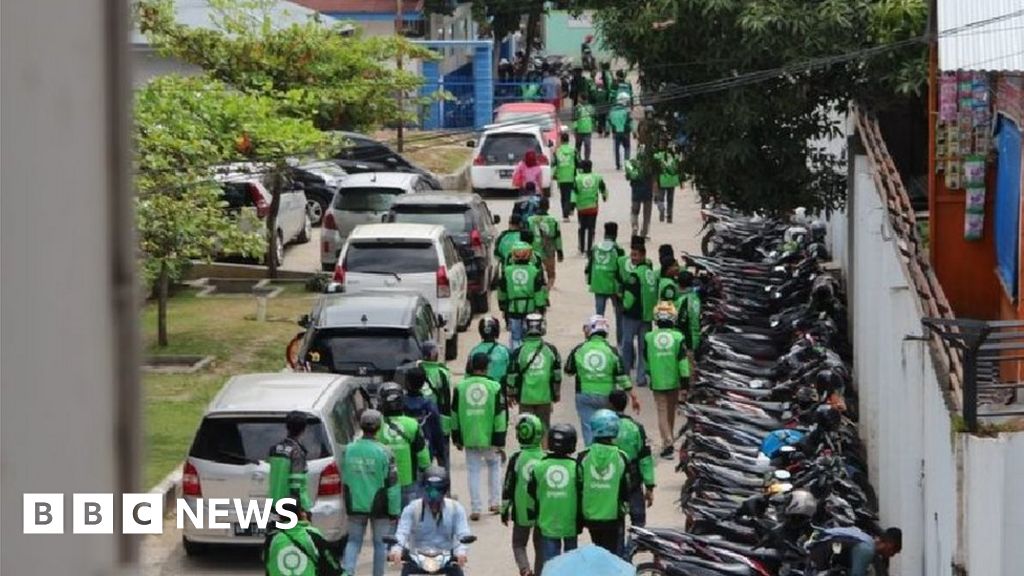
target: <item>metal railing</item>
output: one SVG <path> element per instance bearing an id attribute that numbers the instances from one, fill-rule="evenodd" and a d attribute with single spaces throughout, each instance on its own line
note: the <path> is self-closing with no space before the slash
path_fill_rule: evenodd
<path id="1" fill-rule="evenodd" d="M 925 328 L 962 353 L 962 390 L 961 403 L 963 416 L 967 430 L 971 432 L 978 431 L 978 418 L 992 418 L 1024 415 L 1024 408 L 991 409 L 996 406 L 1013 404 L 1017 401 L 1019 389 L 1024 388 L 1024 380 L 1019 379 L 1024 372 L 1020 363 L 1024 360 L 1024 320 L 990 321 L 928 317 L 921 320 Z"/>

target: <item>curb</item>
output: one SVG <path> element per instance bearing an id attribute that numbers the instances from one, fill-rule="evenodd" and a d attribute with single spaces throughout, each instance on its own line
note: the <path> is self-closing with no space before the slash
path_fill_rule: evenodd
<path id="1" fill-rule="evenodd" d="M 461 191 L 469 189 L 469 171 L 473 161 L 470 159 L 458 170 L 449 174 L 439 175 L 438 179 L 441 183 L 443 190 L 450 191 Z"/>
<path id="2" fill-rule="evenodd" d="M 175 508 L 175 499 L 177 496 L 182 474 L 182 464 L 179 464 L 160 482 L 150 490 L 150 493 L 158 493 L 162 495 L 164 506 L 165 515 Z"/>

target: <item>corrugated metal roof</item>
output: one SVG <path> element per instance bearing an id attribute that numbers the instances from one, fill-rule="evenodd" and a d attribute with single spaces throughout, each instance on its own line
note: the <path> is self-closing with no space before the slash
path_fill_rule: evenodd
<path id="1" fill-rule="evenodd" d="M 304 24 L 312 17 L 316 16 L 328 26 L 337 22 L 335 19 L 294 2 L 281 0 L 272 4 L 269 11 L 274 29 L 285 28 L 294 24 Z M 218 15 L 211 6 L 209 0 L 175 0 L 174 4 L 175 18 L 177 22 L 193 28 L 217 29 L 213 19 Z M 145 46 L 149 44 L 148 40 L 135 26 L 132 31 L 132 45 Z"/>
<path id="2" fill-rule="evenodd" d="M 392 14 L 396 12 L 397 6 L 397 0 L 295 0 L 296 2 L 314 10 L 326 13 L 339 13 L 354 14 L 358 13 L 377 14 Z M 424 9 L 422 0 L 403 0 L 403 9 L 404 13 L 420 12 Z"/>
<path id="3" fill-rule="evenodd" d="M 1024 0 L 937 0 L 939 41 L 938 54 L 940 71 L 969 70 L 1008 71 L 1024 71 Z"/>

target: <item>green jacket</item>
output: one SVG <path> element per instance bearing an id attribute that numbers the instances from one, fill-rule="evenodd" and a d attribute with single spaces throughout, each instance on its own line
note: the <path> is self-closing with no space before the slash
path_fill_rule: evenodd
<path id="1" fill-rule="evenodd" d="M 574 110 L 575 130 L 576 134 L 592 134 L 594 126 L 594 109 L 592 105 L 588 104 L 578 104 Z"/>
<path id="2" fill-rule="evenodd" d="M 600 175 L 592 173 L 579 173 L 576 177 L 574 189 L 570 196 L 570 200 L 575 209 L 581 212 L 588 211 L 597 211 L 599 202 L 599 197 L 607 203 L 608 197 L 607 191 L 603 179 Z"/>
<path id="3" fill-rule="evenodd" d="M 660 168 L 659 175 L 659 186 L 662 188 L 674 188 L 679 186 L 681 181 L 678 164 L 678 158 L 670 152 L 666 151 L 659 151 L 654 154 L 654 158 Z"/>
<path id="4" fill-rule="evenodd" d="M 508 459 L 502 494 L 502 515 L 510 514 L 516 526 L 534 526 L 534 521 L 531 515 L 535 515 L 536 509 L 536 502 L 530 495 L 528 489 L 530 480 L 534 467 L 545 455 L 543 449 L 539 446 L 531 448 L 525 448 L 514 454 Z"/>
<path id="5" fill-rule="evenodd" d="M 658 296 L 659 300 L 664 301 L 675 302 L 679 294 L 679 289 L 676 280 L 671 277 L 662 276 L 660 269 L 658 272 Z"/>
<path id="6" fill-rule="evenodd" d="M 396 416 L 386 416 L 377 436 L 377 440 L 390 449 L 395 457 L 398 475 L 398 482 L 401 487 L 406 487 L 418 481 L 418 473 L 423 471 L 430 466 L 431 459 L 429 449 L 421 432 L 419 424 L 416 419 L 408 416 L 400 415 Z"/>
<path id="7" fill-rule="evenodd" d="M 507 411 L 505 395 L 499 383 L 485 376 L 469 375 L 457 384 L 453 402 L 453 423 L 452 438 L 457 447 L 477 448 L 504 447 L 507 428 Z"/>
<path id="8" fill-rule="evenodd" d="M 615 104 L 609 113 L 608 118 L 608 122 L 612 132 L 616 134 L 628 134 L 631 130 L 631 121 L 630 112 L 627 107 Z"/>
<path id="9" fill-rule="evenodd" d="M 630 390 L 633 385 L 624 370 L 622 362 L 616 349 L 601 334 L 594 334 L 574 349 L 567 358 L 565 373 L 571 375 L 576 375 L 576 392 L 606 396 L 615 389 Z"/>
<path id="10" fill-rule="evenodd" d="M 559 400 L 562 374 L 561 358 L 556 348 L 538 336 L 526 336 L 521 346 L 513 354 L 508 377 L 509 392 L 516 401 L 523 405 L 546 405 Z"/>
<path id="11" fill-rule="evenodd" d="M 498 342 L 492 342 L 482 341 L 472 348 L 467 358 L 467 363 L 465 371 L 467 375 L 470 371 L 470 360 L 476 354 L 481 352 L 489 356 L 488 373 L 488 377 L 497 382 L 504 387 L 507 385 L 507 376 L 509 368 L 511 353 L 508 347 Z"/>
<path id="12" fill-rule="evenodd" d="M 635 489 L 642 484 L 649 488 L 655 487 L 654 464 L 651 450 L 644 427 L 627 415 L 619 413 L 620 421 L 620 426 L 616 444 L 626 455 L 629 463 L 631 479 L 631 486 Z"/>
<path id="13" fill-rule="evenodd" d="M 340 571 L 339 565 L 322 534 L 306 521 L 300 521 L 292 528 L 278 531 L 267 539 L 264 550 L 266 574 L 270 576 L 316 576 L 333 571 Z"/>
<path id="14" fill-rule="evenodd" d="M 313 502 L 308 489 L 308 479 L 306 455 L 306 450 L 299 442 L 291 438 L 286 438 L 272 447 L 268 459 L 270 470 L 268 485 L 268 497 L 272 500 L 292 497 L 297 499 L 304 509 L 310 510 Z"/>
<path id="15" fill-rule="evenodd" d="M 606 239 L 593 245 L 589 253 L 585 271 L 590 292 L 602 295 L 617 295 L 620 289 L 619 282 L 619 262 L 625 255 L 625 250 L 614 241 Z"/>
<path id="16" fill-rule="evenodd" d="M 677 313 L 677 324 L 685 338 L 686 347 L 696 355 L 701 343 L 701 313 L 702 305 L 700 295 L 691 288 L 680 292 L 675 302 Z M 691 373 L 689 362 L 687 359 L 682 375 L 684 377 L 689 377 Z"/>
<path id="17" fill-rule="evenodd" d="M 609 522 L 617 522 L 623 518 L 629 499 L 629 490 L 628 459 L 625 453 L 613 444 L 605 444 L 596 442 L 578 455 L 579 470 L 582 488 L 581 509 L 584 524 L 599 524 Z"/>
<path id="18" fill-rule="evenodd" d="M 576 150 L 573 145 L 566 143 L 559 146 L 556 150 L 554 156 L 555 161 L 554 170 L 554 178 L 557 183 L 570 183 L 574 181 L 576 170 Z"/>
<path id="19" fill-rule="evenodd" d="M 688 371 L 687 358 L 687 351 L 682 333 L 674 328 L 656 328 L 644 335 L 645 341 L 645 371 L 649 378 L 650 386 L 653 391 L 667 391 L 679 389 L 684 370 Z"/>
<path id="20" fill-rule="evenodd" d="M 426 375 L 427 385 L 423 393 L 424 397 L 434 400 L 441 416 L 442 429 L 445 436 L 449 436 L 451 428 L 451 383 L 452 379 L 451 372 L 443 362 L 423 360 L 420 364 Z"/>
<path id="21" fill-rule="evenodd" d="M 529 225 L 533 235 L 534 241 L 533 246 L 535 254 L 538 254 L 542 259 L 563 253 L 563 247 L 561 231 L 559 222 L 557 218 L 549 214 L 537 214 L 529 217 Z"/>
<path id="22" fill-rule="evenodd" d="M 341 469 L 344 486 L 343 492 L 347 515 L 369 515 L 376 518 L 397 517 L 401 511 L 401 495 L 395 458 L 391 450 L 375 439 L 364 436 L 349 443 L 345 448 Z"/>
<path id="23" fill-rule="evenodd" d="M 547 291 L 543 270 L 533 262 L 523 264 L 509 261 L 504 267 L 499 278 L 497 297 L 499 308 L 509 317 L 524 317 L 528 314 L 542 310 L 547 306 Z"/>
<path id="24" fill-rule="evenodd" d="M 495 242 L 494 255 L 499 262 L 499 266 L 504 263 L 509 259 L 513 245 L 521 241 L 520 230 L 506 229 L 500 233 Z"/>
<path id="25" fill-rule="evenodd" d="M 536 503 L 536 509 L 532 515 L 542 536 L 556 539 L 576 537 L 581 531 L 581 497 L 580 480 L 577 461 L 570 456 L 557 456 L 550 453 L 534 465 L 527 492 Z"/>
<path id="26" fill-rule="evenodd" d="M 648 259 L 638 265 L 634 265 L 628 256 L 620 264 L 621 295 L 622 301 L 623 315 L 650 323 L 653 319 L 653 312 L 658 300 L 658 276 Z"/>

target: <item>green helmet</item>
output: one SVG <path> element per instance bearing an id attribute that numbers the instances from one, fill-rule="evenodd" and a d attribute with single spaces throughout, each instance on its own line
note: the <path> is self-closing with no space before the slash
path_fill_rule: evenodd
<path id="1" fill-rule="evenodd" d="M 521 447 L 526 448 L 532 448 L 540 445 L 544 433 L 542 421 L 536 415 L 527 413 L 519 416 L 516 426 L 516 431 L 517 439 Z"/>
<path id="2" fill-rule="evenodd" d="M 594 439 L 613 439 L 618 436 L 619 428 L 619 416 L 613 411 L 606 409 L 600 409 L 595 412 L 590 420 L 590 424 Z"/>

